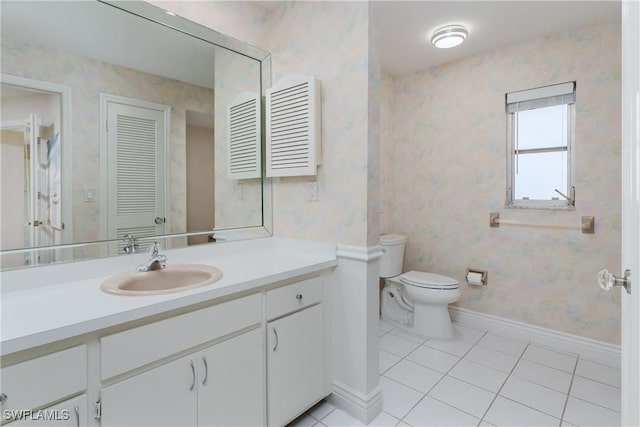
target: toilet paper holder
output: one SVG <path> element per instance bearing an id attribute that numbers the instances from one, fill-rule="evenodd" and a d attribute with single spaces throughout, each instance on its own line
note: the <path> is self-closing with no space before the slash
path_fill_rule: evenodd
<path id="1" fill-rule="evenodd" d="M 486 270 L 475 268 L 467 268 L 466 270 L 465 277 L 469 285 L 486 286 L 488 282 L 488 271 Z"/>

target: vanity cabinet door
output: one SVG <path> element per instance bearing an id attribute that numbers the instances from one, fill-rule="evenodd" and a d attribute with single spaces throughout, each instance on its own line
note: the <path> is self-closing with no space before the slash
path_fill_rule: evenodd
<path id="1" fill-rule="evenodd" d="M 263 329 L 256 329 L 251 331 L 217 344 L 199 353 L 198 361 L 199 365 L 198 404 L 198 426 L 260 426 L 265 424 L 265 390 Z"/>
<path id="2" fill-rule="evenodd" d="M 268 415 L 270 427 L 283 425 L 299 415 L 315 403 L 324 397 L 324 362 L 323 317 L 322 304 L 319 304 L 268 323 L 267 330 L 267 351 Z"/>
<path id="3" fill-rule="evenodd" d="M 197 391 L 198 385 L 196 369 L 197 360 L 194 355 L 189 355 L 102 389 L 102 426 L 195 426 L 197 421 Z"/>
<path id="4" fill-rule="evenodd" d="M 44 426 L 67 427 L 83 427 L 87 426 L 87 394 L 82 395 L 67 400 L 55 405 L 42 409 L 33 411 L 24 417 L 10 424 L 13 427 L 40 427 Z"/>

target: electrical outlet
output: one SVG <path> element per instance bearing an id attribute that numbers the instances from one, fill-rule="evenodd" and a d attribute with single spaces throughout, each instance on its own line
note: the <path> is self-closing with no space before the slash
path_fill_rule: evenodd
<path id="1" fill-rule="evenodd" d="M 316 181 L 309 183 L 308 196 L 308 200 L 311 201 L 318 201 L 318 185 Z"/>

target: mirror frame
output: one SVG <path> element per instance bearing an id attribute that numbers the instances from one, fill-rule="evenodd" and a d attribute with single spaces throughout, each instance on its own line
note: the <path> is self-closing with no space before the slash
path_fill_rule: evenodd
<path id="1" fill-rule="evenodd" d="M 249 58 L 258 61 L 260 65 L 260 91 L 263 98 L 271 84 L 271 56 L 269 52 L 218 32 L 212 29 L 169 12 L 155 5 L 139 0 L 130 0 L 125 2 L 114 0 L 95 0 L 98 2 L 155 23 Z M 217 238 L 218 241 L 234 240 L 242 240 L 273 236 L 272 179 L 266 177 L 263 163 L 261 180 L 262 184 L 261 199 L 262 225 L 236 228 L 228 228 L 179 233 L 171 233 L 137 239 L 141 241 L 162 240 L 168 242 L 176 238 L 185 238 L 189 236 L 219 234 L 223 233 L 225 237 Z M 65 243 L 58 245 L 20 248 L 0 251 L 0 261 L 3 255 L 53 250 L 68 249 L 98 245 L 116 244 L 121 239 L 106 239 L 93 241 Z M 101 251 L 101 255 L 93 258 L 65 259 L 52 263 L 28 265 L 7 269 L 10 270 L 60 264 L 68 262 L 81 261 L 106 257 L 106 251 Z M 261 147 L 264 160 L 265 133 L 264 110 L 261 119 L 262 136 Z M 67 99 L 63 107 L 72 110 Z"/>

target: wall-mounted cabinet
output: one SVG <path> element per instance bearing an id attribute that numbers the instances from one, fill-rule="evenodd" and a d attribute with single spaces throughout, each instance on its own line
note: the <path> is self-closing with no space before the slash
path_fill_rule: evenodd
<path id="1" fill-rule="evenodd" d="M 266 177 L 303 176 L 317 174 L 317 167 L 321 162 L 321 85 L 319 80 L 312 76 L 288 76 L 279 81 L 266 91 Z"/>

